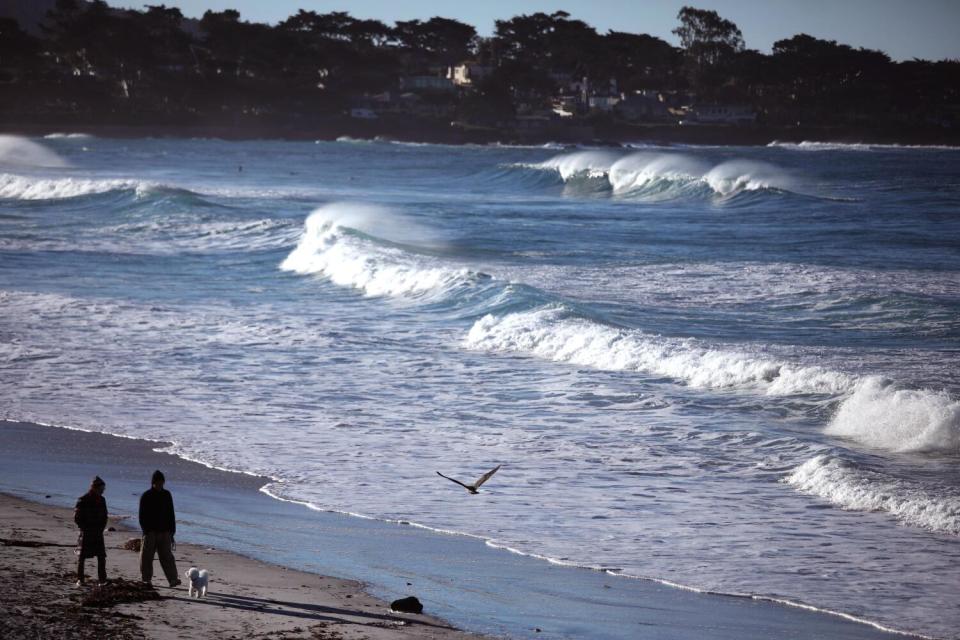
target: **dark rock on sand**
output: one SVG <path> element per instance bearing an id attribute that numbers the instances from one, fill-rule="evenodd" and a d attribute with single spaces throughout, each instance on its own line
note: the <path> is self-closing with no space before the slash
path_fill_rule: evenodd
<path id="1" fill-rule="evenodd" d="M 142 542 L 141 538 L 129 538 L 123 545 L 123 549 L 132 551 L 140 552 L 141 548 Z"/>
<path id="2" fill-rule="evenodd" d="M 420 614 L 423 610 L 423 607 L 420 601 L 414 596 L 410 596 L 408 597 L 392 601 L 390 606 L 391 610 L 400 612 Z"/>

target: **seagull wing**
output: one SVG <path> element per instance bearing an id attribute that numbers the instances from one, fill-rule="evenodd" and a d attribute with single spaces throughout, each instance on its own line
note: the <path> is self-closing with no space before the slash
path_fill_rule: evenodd
<path id="1" fill-rule="evenodd" d="M 473 490 L 471 487 L 453 478 L 444 475 L 437 471 L 437 475 L 444 478 L 449 480 L 469 490 Z"/>
<path id="2" fill-rule="evenodd" d="M 498 466 L 484 474 L 478 479 L 474 485 L 474 488 L 478 488 L 492 476 L 500 469 L 501 465 L 496 465 Z"/>

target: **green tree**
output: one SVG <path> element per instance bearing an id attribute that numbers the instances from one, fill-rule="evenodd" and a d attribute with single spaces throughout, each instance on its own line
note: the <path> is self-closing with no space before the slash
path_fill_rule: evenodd
<path id="1" fill-rule="evenodd" d="M 496 20 L 495 27 L 496 50 L 500 59 L 520 62 L 531 67 L 549 71 L 574 72 L 597 54 L 599 47 L 599 36 L 593 28 L 579 20 L 571 20 L 568 12 L 558 11 L 550 14 L 540 12 L 528 15 L 520 15 L 507 20 Z"/>
<path id="2" fill-rule="evenodd" d="M 681 25 L 672 31 L 679 37 L 685 54 L 687 72 L 692 89 L 705 96 L 712 96 L 722 84 L 728 80 L 729 66 L 735 58 L 744 48 L 744 41 L 740 30 L 735 23 L 719 16 L 716 11 L 698 9 L 684 5 L 677 15 Z"/>
<path id="3" fill-rule="evenodd" d="M 414 20 L 397 22 L 394 31 L 397 42 L 405 48 L 425 54 L 431 62 L 443 65 L 453 65 L 473 56 L 476 51 L 477 35 L 474 27 L 456 20 L 439 17 L 434 17 L 425 22 Z"/>
<path id="4" fill-rule="evenodd" d="M 772 58 L 778 72 L 787 85 L 782 101 L 795 112 L 797 119 L 811 119 L 825 122 L 863 119 L 867 113 L 883 113 L 885 104 L 893 98 L 891 80 L 894 70 L 890 58 L 881 52 L 862 48 L 858 49 L 830 40 L 823 40 L 804 34 L 800 34 L 774 43 Z"/>
<path id="5" fill-rule="evenodd" d="M 606 61 L 609 74 L 617 79 L 618 85 L 624 90 L 673 88 L 677 81 L 677 72 L 682 56 L 680 50 L 661 39 L 649 35 L 610 31 L 603 39 L 604 54 L 601 58 Z"/>

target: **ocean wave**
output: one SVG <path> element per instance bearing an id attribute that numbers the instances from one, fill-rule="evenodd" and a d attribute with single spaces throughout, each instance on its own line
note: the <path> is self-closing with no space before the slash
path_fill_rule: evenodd
<path id="1" fill-rule="evenodd" d="M 960 404 L 945 392 L 903 389 L 877 376 L 859 377 L 818 366 L 798 364 L 724 348 L 707 346 L 693 339 L 668 338 L 647 334 L 638 330 L 613 327 L 576 315 L 562 306 L 555 306 L 497 316 L 490 313 L 474 323 L 463 342 L 466 348 L 494 352 L 520 352 L 548 360 L 612 371 L 632 371 L 670 378 L 698 388 L 746 390 L 772 396 L 819 394 L 838 397 L 839 405 L 825 433 L 853 439 L 865 445 L 890 451 L 929 451 L 960 453 Z"/>
<path id="2" fill-rule="evenodd" d="M 960 453 L 960 403 L 944 391 L 901 389 L 890 381 L 871 375 L 858 382 L 852 392 L 841 404 L 826 430 L 829 434 L 853 439 L 869 446 L 891 451 L 932 451 Z"/>
<path id="3" fill-rule="evenodd" d="M 565 182 L 579 176 L 598 177 L 605 177 L 610 167 L 622 156 L 615 151 L 595 150 L 588 150 L 562 154 L 539 163 L 526 164 L 520 165 L 528 168 L 544 170 L 552 170 L 557 172 Z"/>
<path id="4" fill-rule="evenodd" d="M 101 194 L 119 190 L 131 190 L 141 194 L 146 194 L 159 186 L 145 181 L 126 179 L 98 179 L 63 177 L 51 178 L 5 174 L 0 174 L 0 198 L 14 200 L 32 200 L 65 199 L 97 194 Z"/>
<path id="5" fill-rule="evenodd" d="M 558 155 L 541 163 L 517 165 L 525 168 L 557 172 L 566 184 L 586 181 L 599 181 L 615 195 L 623 197 L 637 197 L 647 199 L 669 199 L 687 196 L 703 195 L 726 199 L 745 192 L 768 190 L 800 193 L 796 179 L 784 169 L 760 161 L 733 160 L 714 165 L 685 154 L 662 152 L 642 152 L 623 155 L 615 151 L 591 150 Z"/>
<path id="6" fill-rule="evenodd" d="M 784 362 L 703 346 L 691 339 L 672 339 L 649 335 L 639 331 L 616 328 L 573 315 L 560 305 L 540 309 L 497 316 L 489 314 L 475 322 L 464 341 L 466 347 L 477 350 L 519 352 L 558 362 L 564 362 L 605 370 L 643 372 L 675 379 L 696 387 L 715 389 L 736 388 L 753 388 L 769 395 L 818 394 L 838 394 L 850 388 L 854 382 L 850 376 L 818 367 L 790 365 Z"/>
<path id="7" fill-rule="evenodd" d="M 263 345 L 286 348 L 308 344 L 313 348 L 326 348 L 332 341 L 325 333 L 316 331 L 307 318 L 285 317 L 280 324 L 270 308 L 240 315 L 233 305 L 207 307 L 201 311 L 186 311 L 175 305 L 137 304 L 111 299 L 87 299 L 61 294 L 0 290 L 0 306 L 5 310 L 5 316 L 34 334 L 42 333 L 52 321 L 71 328 L 45 343 L 13 342 L 12 346 L 0 352 L 0 361 L 14 361 L 20 358 L 48 357 L 55 362 L 61 362 L 62 355 L 88 345 L 96 335 L 107 344 L 107 350 L 114 348 L 121 354 L 129 344 L 139 344 L 145 350 L 170 348 L 166 343 L 158 343 L 149 336 L 176 334 L 185 351 L 232 348 L 251 348 Z M 111 327 L 111 332 L 103 333 L 103 327 Z"/>
<path id="8" fill-rule="evenodd" d="M 339 203 L 321 207 L 307 217 L 304 230 L 296 247 L 280 265 L 281 269 L 297 273 L 323 275 L 336 285 L 357 289 L 369 296 L 416 297 L 442 295 L 461 287 L 468 286 L 490 277 L 464 268 L 451 268 L 425 255 L 420 255 L 391 244 L 401 240 L 409 242 L 412 234 L 419 240 L 425 236 L 415 232 L 416 226 L 395 212 L 377 206 Z"/>
<path id="9" fill-rule="evenodd" d="M 883 512 L 891 514 L 903 523 L 937 532 L 960 535 L 960 496 L 946 487 L 927 487 L 910 480 L 897 478 L 859 467 L 854 463 L 839 457 L 824 454 L 816 456 L 802 464 L 783 480 L 801 492 L 820 497 L 839 507 L 850 510 Z"/>
<path id="10" fill-rule="evenodd" d="M 106 230 L 114 241 L 104 238 L 104 249 L 116 252 L 160 254 L 183 252 L 230 251 L 252 251 L 276 249 L 286 246 L 295 238 L 297 232 L 294 224 L 287 220 L 266 218 L 251 220 L 227 220 L 194 222 L 174 218 L 150 223 L 128 223 L 111 227 Z"/>
<path id="11" fill-rule="evenodd" d="M 434 143 L 410 141 L 397 140 L 382 136 L 376 136 L 372 138 L 360 138 L 344 135 L 336 138 L 335 142 L 356 145 L 392 145 L 408 147 L 446 146 L 448 145 L 435 145 Z M 314 143 L 320 144 L 326 141 L 318 140 Z"/>
<path id="12" fill-rule="evenodd" d="M 804 141 L 797 143 L 789 142 L 773 141 L 766 146 L 772 147 L 804 151 L 863 151 L 886 150 L 924 150 L 955 151 L 960 150 L 959 146 L 941 145 L 910 145 L 867 143 L 852 143 L 834 142 Z"/>
<path id="13" fill-rule="evenodd" d="M 61 168 L 69 166 L 67 162 L 54 152 L 46 147 L 22 136 L 0 135 L 0 165 L 27 167 Z"/>

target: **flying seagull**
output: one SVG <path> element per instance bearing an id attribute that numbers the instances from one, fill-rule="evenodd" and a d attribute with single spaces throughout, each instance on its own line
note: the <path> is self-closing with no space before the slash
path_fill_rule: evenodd
<path id="1" fill-rule="evenodd" d="M 471 494 L 478 494 L 478 488 L 492 476 L 502 465 L 496 465 L 498 466 L 482 475 L 476 482 L 471 485 L 466 484 L 455 479 L 444 475 L 437 471 L 436 473 L 440 476 L 466 488 Z"/>

